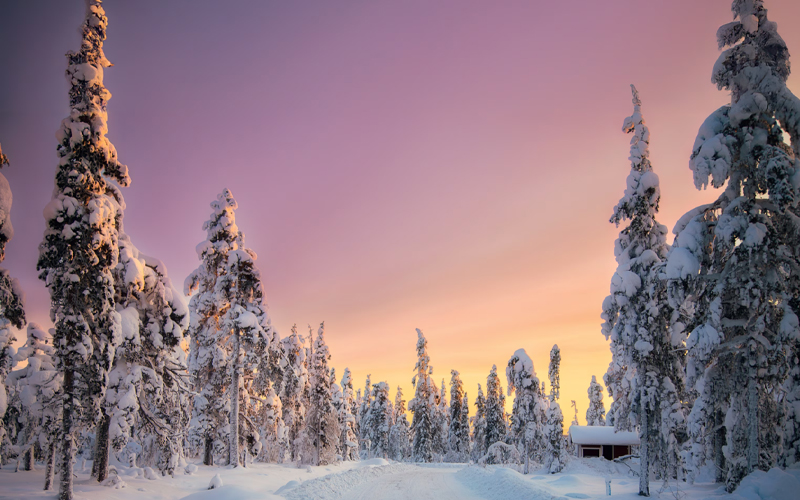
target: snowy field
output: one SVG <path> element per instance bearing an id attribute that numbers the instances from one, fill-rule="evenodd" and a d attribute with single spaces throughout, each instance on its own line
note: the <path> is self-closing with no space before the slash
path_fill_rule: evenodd
<path id="1" fill-rule="evenodd" d="M 342 499 L 489 500 L 512 499 L 580 499 L 607 498 L 605 480 L 610 477 L 612 498 L 637 499 L 638 480 L 625 465 L 608 462 L 600 458 L 571 460 L 563 473 L 552 475 L 539 472 L 525 476 L 510 468 L 499 466 L 484 467 L 462 464 L 414 464 L 389 462 L 379 459 L 328 466 L 298 468 L 294 465 L 254 464 L 247 468 L 199 467 L 194 473 L 148 480 L 143 469 L 119 467 L 119 477 L 125 487 L 117 488 L 99 485 L 89 478 L 90 462 L 83 473 L 79 466 L 75 486 L 76 497 L 91 500 L 127 500 L 142 499 L 165 500 L 195 500 L 318 499 L 323 500 Z M 732 500 L 792 500 L 800 498 L 800 467 L 783 471 L 774 469 L 768 473 L 759 471 L 746 478 L 734 494 L 726 494 L 723 486 L 711 483 L 699 483 L 692 485 L 670 483 L 666 486 L 656 481 L 651 482 L 651 493 L 654 498 L 693 500 L 709 499 Z M 14 467 L 6 466 L 0 473 L 0 499 L 56 499 L 56 492 L 41 492 L 44 477 L 42 468 L 31 472 L 14 472 Z M 222 481 L 222 486 L 211 491 L 207 488 L 217 474 Z"/>

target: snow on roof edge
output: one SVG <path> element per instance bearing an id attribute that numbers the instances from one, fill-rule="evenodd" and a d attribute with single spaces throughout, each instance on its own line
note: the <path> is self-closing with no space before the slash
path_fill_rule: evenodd
<path id="1" fill-rule="evenodd" d="M 614 426 L 580 426 L 572 425 L 569 429 L 569 436 L 573 443 L 581 445 L 640 445 L 638 433 L 630 431 L 623 431 L 615 432 Z"/>

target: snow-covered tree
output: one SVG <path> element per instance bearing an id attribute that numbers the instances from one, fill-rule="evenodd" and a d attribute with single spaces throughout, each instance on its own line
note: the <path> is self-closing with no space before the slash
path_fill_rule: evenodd
<path id="1" fill-rule="evenodd" d="M 497 374 L 497 368 L 494 364 L 487 378 L 487 384 L 485 402 L 485 419 L 486 423 L 485 434 L 485 449 L 487 449 L 496 442 L 505 440 L 507 429 L 505 414 L 504 401 L 500 380 Z"/>
<path id="2" fill-rule="evenodd" d="M 7 376 L 14 365 L 14 349 L 12 345 L 16 339 L 10 327 L 22 328 L 25 323 L 25 317 L 23 305 L 23 294 L 17 280 L 11 277 L 6 269 L 0 267 L 0 423 L 2 420 L 8 407 L 6 390 L 4 382 Z M 10 218 L 10 213 L 12 202 L 12 193 L 7 179 L 0 173 L 0 263 L 5 259 L 5 245 L 13 236 L 13 228 Z M 10 163 L 0 147 L 0 168 Z M 0 425 L 0 448 L 6 438 L 4 426 Z"/>
<path id="3" fill-rule="evenodd" d="M 389 385 L 385 382 L 379 382 L 378 384 L 374 384 L 372 389 L 371 402 L 364 419 L 365 431 L 369 437 L 371 457 L 388 458 L 389 454 L 389 438 L 392 415 L 389 396 Z"/>
<path id="4" fill-rule="evenodd" d="M 37 323 L 29 323 L 27 329 L 27 342 L 15 353 L 14 360 L 18 363 L 25 363 L 24 367 L 9 374 L 6 383 L 17 394 L 19 403 L 17 420 L 22 426 L 22 435 L 18 437 L 24 470 L 33 470 L 34 455 L 43 454 L 46 458 L 46 479 L 45 490 L 49 490 L 52 484 L 54 472 L 55 451 L 57 442 L 57 431 L 60 420 L 57 397 L 63 376 L 56 370 L 53 358 L 55 351 L 52 333 L 45 330 Z"/>
<path id="5" fill-rule="evenodd" d="M 478 384 L 477 396 L 475 402 L 476 411 L 474 416 L 470 419 L 472 427 L 471 443 L 471 458 L 475 463 L 486 454 L 486 426 L 485 399 L 481 385 Z"/>
<path id="6" fill-rule="evenodd" d="M 268 382 L 269 386 L 258 407 L 258 416 L 256 420 L 259 424 L 258 433 L 260 440 L 259 446 L 252 446 L 258 450 L 257 460 L 272 463 L 282 463 L 286 455 L 285 428 L 282 419 L 282 403 L 276 393 L 274 387 Z"/>
<path id="7" fill-rule="evenodd" d="M 344 461 L 357 460 L 357 438 L 354 427 L 355 423 L 355 418 L 354 411 L 356 407 L 353 390 L 352 377 L 349 368 L 346 367 L 341 381 L 342 399 L 342 403 L 339 409 L 339 423 L 341 432 L 340 441 L 340 453 Z"/>
<path id="8" fill-rule="evenodd" d="M 362 394 L 359 389 L 359 395 L 358 410 L 356 416 L 356 420 L 358 425 L 359 451 L 359 456 L 363 459 L 368 457 L 370 448 L 368 427 L 365 420 L 371 401 L 372 386 L 371 381 L 371 374 L 368 374 L 366 380 L 365 387 Z"/>
<path id="9" fill-rule="evenodd" d="M 304 425 L 306 408 L 303 394 L 308 384 L 309 377 L 308 372 L 308 365 L 306 356 L 305 339 L 302 335 L 298 335 L 296 325 L 293 325 L 290 335 L 282 340 L 284 357 L 281 363 L 283 367 L 283 377 L 280 397 L 282 404 L 283 414 L 282 418 L 286 429 L 289 448 L 288 454 L 291 461 L 296 461 L 300 459 L 299 448 L 299 438 Z"/>
<path id="10" fill-rule="evenodd" d="M 435 400 L 433 444 L 434 454 L 437 461 L 442 461 L 447 452 L 448 444 L 449 422 L 449 413 L 445 381 L 443 378 L 438 390 L 434 384 L 434 390 L 437 394 Z"/>
<path id="11" fill-rule="evenodd" d="M 470 440 L 469 431 L 468 410 L 463 407 L 465 403 L 465 394 L 459 372 L 451 369 L 450 397 L 449 418 L 450 423 L 448 433 L 448 461 L 455 462 L 464 462 L 468 461 L 469 453 L 469 444 Z"/>
<path id="12" fill-rule="evenodd" d="M 549 374 L 550 388 L 550 400 L 553 401 L 557 400 L 560 396 L 560 373 L 559 375 L 561 358 L 560 350 L 557 344 L 551 349 L 550 356 Z"/>
<path id="13" fill-rule="evenodd" d="M 78 430 L 98 421 L 111 365 L 120 334 L 120 317 L 114 306 L 114 280 L 112 272 L 118 261 L 118 209 L 109 193 L 113 181 L 124 187 L 130 183 L 127 167 L 119 163 L 115 148 L 106 137 L 107 127 L 106 103 L 111 94 L 103 87 L 103 70 L 111 64 L 103 54 L 103 43 L 106 34 L 107 20 L 100 0 L 88 0 L 86 19 L 82 26 L 82 42 L 79 52 L 69 52 L 66 76 L 70 86 L 70 113 L 57 132 L 59 163 L 56 174 L 53 197 L 44 210 L 46 229 L 40 248 L 37 268 L 51 295 L 51 318 L 55 326 L 56 367 L 63 374 L 61 424 L 60 499 L 73 499 L 73 465 Z"/>
<path id="14" fill-rule="evenodd" d="M 666 277 L 670 279 L 670 300 L 682 313 L 679 323 L 690 333 L 687 339 L 687 385 L 694 403 L 687 424 L 694 443 L 689 468 L 691 475 L 707 455 L 714 456 L 717 481 L 724 481 L 731 492 L 745 475 L 757 468 L 766 470 L 777 464 L 783 433 L 779 393 L 789 368 L 786 357 L 793 338 L 798 337 L 797 300 L 800 276 L 797 215 L 800 138 L 800 100 L 788 90 L 789 52 L 761 0 L 736 0 L 731 3 L 734 20 L 718 29 L 717 37 L 722 53 L 713 68 L 712 83 L 730 92 L 731 102 L 711 114 L 700 128 L 690 160 L 696 187 L 726 187 L 716 201 L 688 212 L 675 226 L 676 238 L 666 266 Z M 784 134 L 791 140 L 791 147 L 784 142 Z"/>
<path id="15" fill-rule="evenodd" d="M 406 406 L 401 387 L 398 386 L 394 404 L 395 415 L 394 422 L 389 435 L 389 457 L 394 460 L 399 461 L 405 461 L 411 456 L 410 425 L 407 419 L 406 412 Z"/>
<path id="16" fill-rule="evenodd" d="M 551 351 L 549 370 L 549 377 L 551 384 L 550 399 L 542 402 L 547 407 L 542 431 L 545 442 L 544 451 L 544 465 L 550 473 L 556 473 L 562 470 L 567 459 L 567 452 L 564 441 L 563 422 L 563 414 L 559 404 L 556 400 L 559 392 L 559 369 L 561 357 L 559 347 L 555 344 Z"/>
<path id="17" fill-rule="evenodd" d="M 98 424 L 95 458 L 93 469 L 97 478 L 102 481 L 107 476 L 109 443 L 119 451 L 132 439 L 142 447 L 139 465 L 157 466 L 165 475 L 173 472 L 182 453 L 183 431 L 189 421 L 191 406 L 189 397 L 191 383 L 187 370 L 186 355 L 183 349 L 184 333 L 189 323 L 189 312 L 173 287 L 163 262 L 140 253 L 125 233 L 121 232 L 119 237 L 120 259 L 114 271 L 116 308 L 120 315 L 122 339 L 116 350 L 114 364 L 110 373 L 103 420 Z M 116 200 L 122 202 L 119 193 Z"/>
<path id="18" fill-rule="evenodd" d="M 511 438 L 524 457 L 524 473 L 528 475 L 530 458 L 536 458 L 540 455 L 543 422 L 540 418 L 541 407 L 544 403 L 539 390 L 539 381 L 534 370 L 533 362 L 524 349 L 518 349 L 509 360 L 506 370 L 508 389 L 508 394 L 515 396 L 513 405 Z M 488 388 L 491 382 L 487 381 Z M 486 392 L 491 395 L 491 390 Z"/>
<path id="19" fill-rule="evenodd" d="M 311 359 L 309 365 L 309 374 L 311 391 L 306 415 L 302 441 L 304 445 L 300 455 L 304 462 L 315 465 L 326 465 L 335 462 L 339 441 L 339 432 L 338 415 L 333 407 L 328 364 L 330 357 L 329 351 L 324 339 L 324 323 L 321 323 L 311 351 Z"/>
<path id="20" fill-rule="evenodd" d="M 661 415 L 677 415 L 676 423 L 683 421 L 680 406 L 671 408 L 672 401 L 680 401 L 679 395 L 666 393 L 682 389 L 682 355 L 678 353 L 684 339 L 681 335 L 671 336 L 672 312 L 666 299 L 666 286 L 659 276 L 669 249 L 666 240 L 666 227 L 656 221 L 660 194 L 659 179 L 653 171 L 649 156 L 650 133 L 641 111 L 641 101 L 636 88 L 632 85 L 633 114 L 624 120 L 623 131 L 632 134 L 629 160 L 631 164 L 624 195 L 614 210 L 610 221 L 618 225 L 627 219 L 631 223 L 621 231 L 615 245 L 615 254 L 618 266 L 611 283 L 611 294 L 604 301 L 602 334 L 611 341 L 613 358 L 605 378 L 614 399 L 609 419 L 618 430 L 628 430 L 636 424 L 640 434 L 640 495 L 649 496 L 650 465 L 658 455 L 649 452 L 660 447 L 660 459 L 674 468 L 678 461 L 677 446 L 668 454 L 661 444 L 675 439 L 673 426 L 662 426 Z"/>
<path id="21" fill-rule="evenodd" d="M 595 376 L 592 376 L 592 380 L 588 389 L 589 403 L 586 414 L 587 425 L 592 426 L 605 426 L 605 409 L 603 403 L 603 389 L 601 385 L 597 383 Z"/>
<path id="22" fill-rule="evenodd" d="M 435 401 L 436 389 L 431 376 L 433 369 L 430 365 L 430 359 L 427 353 L 427 342 L 421 330 L 417 328 L 418 340 L 416 348 L 418 358 L 414 369 L 416 373 L 412 379 L 412 384 L 415 388 L 415 397 L 409 402 L 408 406 L 413 415 L 412 422 L 413 449 L 412 454 L 414 462 L 431 462 L 433 458 L 434 420 L 434 414 L 436 410 Z"/>

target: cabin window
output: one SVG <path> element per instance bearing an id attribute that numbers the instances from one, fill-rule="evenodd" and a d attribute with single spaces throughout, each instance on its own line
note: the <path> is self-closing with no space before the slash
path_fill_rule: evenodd
<path id="1" fill-rule="evenodd" d="M 584 447 L 586 446 L 582 447 L 582 457 L 600 457 L 601 455 L 601 447 L 597 446 L 598 447 Z"/>

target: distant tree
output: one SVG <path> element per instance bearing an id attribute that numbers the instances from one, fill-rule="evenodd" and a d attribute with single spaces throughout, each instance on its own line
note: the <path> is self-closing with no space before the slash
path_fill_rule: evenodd
<path id="1" fill-rule="evenodd" d="M 435 386 L 431 377 L 433 368 L 429 365 L 430 361 L 427 351 L 427 342 L 421 330 L 417 329 L 418 339 L 416 350 L 418 359 L 414 369 L 416 373 L 412 379 L 412 384 L 415 388 L 415 396 L 409 403 L 409 409 L 413 415 L 412 424 L 413 448 L 412 455 L 415 462 L 431 462 L 433 458 L 434 421 L 435 403 Z"/>
<path id="2" fill-rule="evenodd" d="M 107 127 L 106 104 L 111 95 L 103 85 L 103 69 L 111 65 L 102 52 L 108 23 L 100 0 L 89 0 L 86 17 L 82 27 L 82 42 L 79 52 L 69 52 L 66 76 L 70 86 L 70 113 L 57 132 L 59 163 L 56 173 L 53 197 L 44 210 L 46 228 L 38 259 L 39 278 L 45 282 L 51 297 L 51 318 L 55 326 L 54 340 L 56 368 L 62 375 L 61 457 L 59 462 L 60 484 L 59 499 L 73 499 L 73 467 L 78 431 L 99 422 L 110 368 L 120 333 L 120 317 L 114 306 L 113 270 L 119 258 L 117 220 L 121 209 L 109 194 L 113 181 L 123 187 L 130 184 L 127 167 L 119 163 L 115 148 L 106 137 Z"/>
<path id="3" fill-rule="evenodd" d="M 560 406 L 556 400 L 559 392 L 559 378 L 560 352 L 556 344 L 551 351 L 549 370 L 549 376 L 551 383 L 550 399 L 541 401 L 546 408 L 546 413 L 542 432 L 545 440 L 544 453 L 544 466 L 552 473 L 560 472 L 563 468 L 567 459 L 567 452 L 565 447 L 563 427 L 563 416 Z"/>
<path id="4" fill-rule="evenodd" d="M 406 412 L 406 406 L 401 387 L 398 387 L 394 404 L 395 414 L 395 421 L 391 429 L 389 439 L 389 457 L 394 460 L 399 461 L 406 461 L 411 455 L 410 436 L 411 438 L 410 428 L 410 424 L 407 419 Z"/>
<path id="5" fill-rule="evenodd" d="M 281 340 L 283 348 L 284 358 L 282 364 L 284 365 L 280 397 L 282 404 L 282 419 L 286 429 L 288 444 L 289 448 L 288 453 L 290 461 L 296 461 L 300 459 L 299 446 L 300 435 L 305 422 L 306 409 L 303 394 L 308 384 L 309 376 L 308 372 L 307 351 L 305 347 L 305 339 L 302 335 L 298 335 L 296 325 L 292 326 L 291 335 Z"/>
<path id="6" fill-rule="evenodd" d="M 359 454 L 362 459 L 368 458 L 370 449 L 369 440 L 369 434 L 368 427 L 365 421 L 366 416 L 371 403 L 371 386 L 371 374 L 368 374 L 367 376 L 364 390 L 359 402 L 356 418 L 358 425 L 359 447 Z"/>
<path id="7" fill-rule="evenodd" d="M 550 396 L 550 400 L 553 401 L 557 400 L 560 396 L 560 374 L 559 376 L 561 358 L 560 349 L 556 343 L 551 350 L 550 354 L 549 377 L 551 389 Z"/>
<path id="8" fill-rule="evenodd" d="M 465 414 L 463 403 L 464 405 L 465 394 L 459 372 L 451 369 L 450 398 L 448 440 L 448 461 L 455 462 L 464 462 L 468 461 L 469 453 L 469 429 L 468 414 L 468 407 Z"/>
<path id="9" fill-rule="evenodd" d="M 371 402 L 364 421 L 369 438 L 370 446 L 370 457 L 388 458 L 390 449 L 389 442 L 392 414 L 389 396 L 389 385 L 385 382 L 380 382 L 373 385 L 372 391 Z"/>
<path id="10" fill-rule="evenodd" d="M 346 367 L 341 381 L 342 397 L 342 403 L 339 409 L 339 423 L 341 431 L 340 442 L 340 453 L 344 461 L 352 460 L 356 460 L 357 456 L 357 439 L 355 431 L 355 416 L 353 412 L 355 405 L 355 401 L 353 392 L 352 377 L 349 368 Z"/>
<path id="11" fill-rule="evenodd" d="M 478 384 L 478 394 L 475 401 L 476 410 L 475 415 L 471 417 L 472 429 L 472 451 L 471 456 L 473 461 L 476 462 L 486 454 L 486 425 L 485 402 L 485 398 L 480 384 Z"/>
<path id="12" fill-rule="evenodd" d="M 506 374 L 508 386 L 508 394 L 515 396 L 513 405 L 512 416 L 511 441 L 521 450 L 524 457 L 524 474 L 528 474 L 530 458 L 539 456 L 543 426 L 544 422 L 540 418 L 540 406 L 544 404 L 539 389 L 539 382 L 534 370 L 533 362 L 524 349 L 518 349 L 509 360 L 506 370 Z M 488 381 L 487 387 L 491 386 Z"/>
<path id="13" fill-rule="evenodd" d="M 485 405 L 486 430 L 485 439 L 485 448 L 487 449 L 496 442 L 500 441 L 504 441 L 507 432 L 502 390 L 499 377 L 498 378 L 496 365 L 493 366 L 487 379 L 487 385 Z"/>
<path id="14" fill-rule="evenodd" d="M 603 403 L 603 390 L 601 385 L 597 383 L 595 375 L 593 376 L 588 390 L 589 404 L 586 414 L 587 425 L 592 426 L 605 426 L 605 409 Z"/>
<path id="15" fill-rule="evenodd" d="M 304 446 L 301 457 L 304 462 L 314 465 L 326 465 L 335 462 L 339 441 L 339 431 L 338 416 L 333 405 L 328 364 L 330 357 L 329 351 L 324 339 L 324 323 L 321 323 L 311 351 L 311 359 L 309 365 L 310 386 L 311 390 L 308 407 L 306 411 L 305 427 L 302 433 Z"/>

